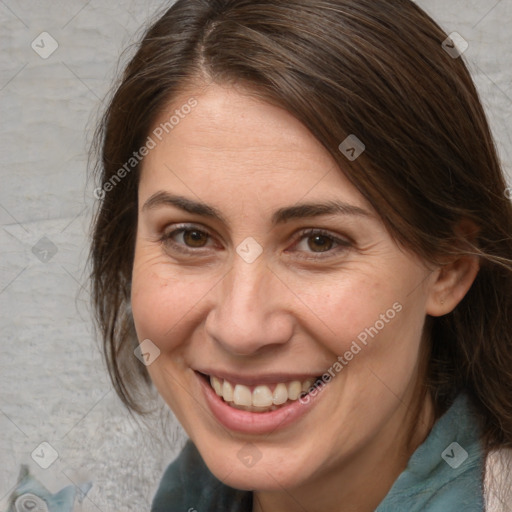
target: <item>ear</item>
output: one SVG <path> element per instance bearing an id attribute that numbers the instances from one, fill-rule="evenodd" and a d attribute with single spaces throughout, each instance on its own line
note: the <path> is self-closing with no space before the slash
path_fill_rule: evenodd
<path id="1" fill-rule="evenodd" d="M 460 254 L 462 255 L 456 256 L 445 264 L 438 268 L 434 273 L 433 282 L 426 306 L 426 313 L 432 316 L 442 316 L 452 312 L 469 290 L 477 275 L 480 267 L 479 257 L 475 255 Z M 468 242 L 474 242 L 479 229 L 473 222 L 468 219 L 461 220 L 456 228 L 456 232 L 459 238 L 461 251 L 468 247 Z"/>

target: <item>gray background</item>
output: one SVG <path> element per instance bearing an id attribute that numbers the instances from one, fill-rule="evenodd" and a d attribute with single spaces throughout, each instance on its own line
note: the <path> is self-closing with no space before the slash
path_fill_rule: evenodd
<path id="1" fill-rule="evenodd" d="M 80 510 L 95 511 L 147 511 L 162 471 L 184 443 L 183 432 L 173 420 L 164 432 L 159 421 L 169 412 L 156 413 L 144 422 L 131 418 L 120 405 L 108 381 L 93 332 L 88 305 L 88 286 L 84 271 L 90 218 L 94 202 L 92 183 L 87 181 L 87 148 L 102 101 L 115 75 L 120 52 L 134 41 L 149 17 L 163 6 L 163 2 L 122 0 L 108 6 L 98 1 L 0 1 L 0 100 L 1 106 L 0 237 L 0 511 L 5 508 L 6 497 L 16 483 L 20 463 L 27 463 L 40 481 L 53 492 L 73 483 L 90 479 L 94 484 Z M 457 31 L 470 43 L 465 55 L 480 90 L 508 176 L 512 168 L 512 68 L 510 56 L 512 48 L 512 0 L 423 0 L 418 2 L 449 32 Z M 60 45 L 52 55 L 43 60 L 30 46 L 46 30 Z M 48 461 L 49 449 L 37 447 L 47 441 L 59 454 L 49 469 L 42 469 L 31 456 L 32 451 Z"/>

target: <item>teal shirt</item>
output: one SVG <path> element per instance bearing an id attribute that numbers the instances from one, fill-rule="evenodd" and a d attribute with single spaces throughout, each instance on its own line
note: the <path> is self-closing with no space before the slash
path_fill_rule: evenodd
<path id="1" fill-rule="evenodd" d="M 426 440 L 412 455 L 407 465 L 375 512 L 482 512 L 484 508 L 483 489 L 484 455 L 479 438 L 478 422 L 471 409 L 470 401 L 466 395 L 460 394 L 449 409 L 435 424 Z M 252 492 L 233 489 L 220 482 L 207 468 L 193 443 L 189 439 L 178 457 L 166 470 L 152 504 L 151 512 L 252 512 Z"/>

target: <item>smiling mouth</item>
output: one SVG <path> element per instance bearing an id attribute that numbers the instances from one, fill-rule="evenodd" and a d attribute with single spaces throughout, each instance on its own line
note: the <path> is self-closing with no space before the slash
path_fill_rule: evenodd
<path id="1" fill-rule="evenodd" d="M 231 382 L 225 379 L 199 373 L 203 379 L 205 379 L 218 396 L 228 405 L 234 408 L 250 412 L 256 412 L 261 413 L 274 411 L 301 399 L 316 386 L 321 377 L 307 379 L 303 381 L 295 380 L 287 382 L 278 382 L 273 384 L 250 386 Z"/>

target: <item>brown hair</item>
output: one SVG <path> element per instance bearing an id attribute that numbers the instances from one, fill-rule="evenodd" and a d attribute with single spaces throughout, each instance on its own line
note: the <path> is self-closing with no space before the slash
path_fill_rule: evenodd
<path id="1" fill-rule="evenodd" d="M 434 265 L 460 252 L 479 256 L 481 268 L 471 289 L 451 314 L 426 320 L 429 354 L 427 387 L 433 398 L 437 419 L 462 389 L 468 393 L 480 417 L 487 448 L 512 445 L 512 206 L 505 193 L 506 185 L 490 130 L 470 74 L 461 58 L 452 58 L 441 46 L 447 35 L 429 16 L 410 0 L 179 0 L 147 30 L 112 97 L 96 135 L 100 186 L 104 186 L 144 143 L 161 108 L 194 82 L 240 83 L 267 101 L 280 105 L 300 120 L 333 156 L 353 184 L 377 210 L 395 240 Z M 130 409 L 141 413 L 137 379 L 150 380 L 144 366 L 132 354 L 137 343 L 129 305 L 137 216 L 137 193 L 140 165 L 136 166 L 102 197 L 95 219 L 91 250 L 93 299 L 110 375 L 120 397 Z M 366 145 L 365 153 L 351 163 L 337 147 L 350 134 L 355 134 Z M 480 228 L 476 241 L 463 244 L 455 228 L 460 219 L 469 219 Z"/>

